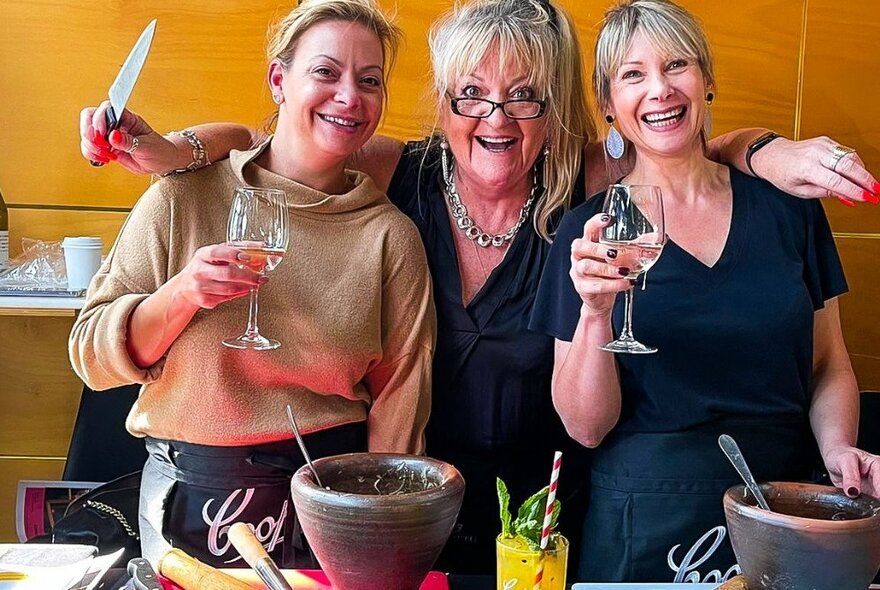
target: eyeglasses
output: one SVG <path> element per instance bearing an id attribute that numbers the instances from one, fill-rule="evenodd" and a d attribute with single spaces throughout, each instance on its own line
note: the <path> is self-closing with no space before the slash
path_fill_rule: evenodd
<path id="1" fill-rule="evenodd" d="M 512 119 L 526 120 L 539 118 L 544 114 L 546 107 L 546 101 L 529 99 L 513 99 L 502 102 L 497 102 L 481 98 L 459 97 L 458 98 L 447 95 L 450 99 L 451 109 L 457 115 L 472 118 L 487 118 L 493 114 L 497 108 L 501 108 L 505 115 Z"/>

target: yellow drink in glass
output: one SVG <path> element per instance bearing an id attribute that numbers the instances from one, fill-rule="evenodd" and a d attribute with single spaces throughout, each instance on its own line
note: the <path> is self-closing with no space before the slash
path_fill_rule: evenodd
<path id="1" fill-rule="evenodd" d="M 535 579 L 541 560 L 541 552 L 530 549 L 526 541 L 520 537 L 505 538 L 500 535 L 496 538 L 497 590 L 533 590 Z M 540 586 L 540 590 L 565 590 L 567 561 L 569 545 L 567 539 L 560 535 L 554 535 L 543 556 L 544 569 L 542 582 Z M 554 548 L 553 539 L 558 539 Z"/>

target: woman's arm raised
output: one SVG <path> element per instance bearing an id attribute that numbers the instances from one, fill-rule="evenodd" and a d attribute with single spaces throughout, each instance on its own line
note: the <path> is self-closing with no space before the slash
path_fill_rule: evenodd
<path id="1" fill-rule="evenodd" d="M 194 162 L 194 147 L 187 138 L 178 134 L 160 135 L 138 114 L 124 110 L 118 129 L 105 138 L 106 133 L 105 112 L 111 105 L 105 100 L 100 106 L 82 109 L 80 117 L 81 153 L 86 159 L 102 163 L 115 162 L 131 172 L 138 174 L 162 174 L 185 169 Z M 398 140 L 382 136 L 375 136 L 350 158 L 348 166 L 371 176 L 381 191 L 387 190 L 403 151 L 404 144 Z M 261 132 L 236 123 L 217 122 L 198 125 L 188 128 L 195 133 L 206 153 L 206 160 L 203 165 L 225 158 L 232 149 L 245 150 L 259 143 Z"/>
<path id="2" fill-rule="evenodd" d="M 751 171 L 746 160 L 750 144 L 767 133 L 766 129 L 753 128 L 737 130 L 715 138 L 708 143 L 709 157 L 715 161 L 728 163 L 747 174 L 754 174 L 770 182 L 786 193 L 808 198 L 835 196 L 845 205 L 854 206 L 856 201 L 877 204 L 880 184 L 867 169 L 858 154 L 853 151 L 840 158 L 835 157 L 834 148 L 841 146 L 828 137 L 817 137 L 795 142 L 781 136 L 767 143 L 751 157 Z"/>
<path id="3" fill-rule="evenodd" d="M 621 277 L 620 267 L 608 263 L 615 257 L 609 254 L 609 247 L 598 243 L 599 231 L 610 221 L 607 215 L 598 214 L 585 223 L 583 237 L 572 242 L 570 276 L 576 290 L 582 301 L 579 320 L 571 343 L 556 339 L 552 391 L 554 405 L 571 437 L 587 447 L 596 447 L 618 422 L 621 408 L 621 393 L 614 355 L 599 349 L 600 345 L 612 340 L 611 316 L 616 294 L 630 287 L 630 283 Z"/>

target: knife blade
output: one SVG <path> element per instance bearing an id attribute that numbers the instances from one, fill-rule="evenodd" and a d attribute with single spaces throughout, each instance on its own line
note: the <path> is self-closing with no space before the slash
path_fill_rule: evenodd
<path id="1" fill-rule="evenodd" d="M 111 108 L 106 111 L 105 118 L 107 125 L 105 140 L 117 126 L 149 53 L 158 20 L 153 19 L 146 27 L 131 50 L 117 76 L 109 90 L 109 96 Z M 101 162 L 91 162 L 93 166 L 102 166 Z"/>

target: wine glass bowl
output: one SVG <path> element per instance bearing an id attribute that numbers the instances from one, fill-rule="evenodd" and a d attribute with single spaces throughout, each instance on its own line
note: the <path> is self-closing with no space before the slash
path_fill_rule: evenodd
<path id="1" fill-rule="evenodd" d="M 244 187 L 235 190 L 230 210 L 227 231 L 227 245 L 237 249 L 248 257 L 240 262 L 239 267 L 248 268 L 264 276 L 280 264 L 286 252 L 289 240 L 289 222 L 285 192 L 281 190 Z M 279 341 L 260 335 L 257 323 L 258 309 L 258 286 L 251 289 L 249 307 L 248 325 L 244 333 L 240 336 L 222 341 L 225 346 L 236 349 L 269 350 L 277 348 L 281 345 Z"/>
<path id="2" fill-rule="evenodd" d="M 630 269 L 625 279 L 633 281 L 642 276 L 657 262 L 666 240 L 661 190 L 658 186 L 613 184 L 608 187 L 603 205 L 603 212 L 610 217 L 610 223 L 602 229 L 599 242 L 618 251 L 613 263 L 618 267 Z M 656 352 L 656 348 L 639 343 L 632 335 L 632 307 L 633 287 L 626 290 L 624 323 L 618 338 L 600 347 L 604 351 L 619 353 L 644 354 Z"/>

